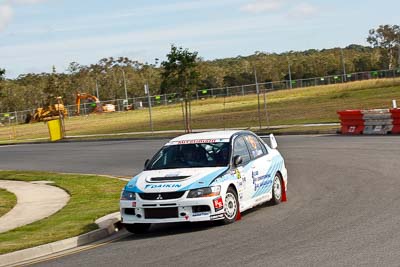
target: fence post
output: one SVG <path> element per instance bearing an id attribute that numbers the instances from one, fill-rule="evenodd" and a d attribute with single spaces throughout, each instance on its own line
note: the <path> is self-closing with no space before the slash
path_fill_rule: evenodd
<path id="1" fill-rule="evenodd" d="M 242 92 L 242 96 L 244 96 L 245 95 L 244 90 L 244 86 L 243 85 L 241 86 Z"/>
<path id="2" fill-rule="evenodd" d="M 18 115 L 17 111 L 15 111 L 16 125 L 18 124 Z"/>

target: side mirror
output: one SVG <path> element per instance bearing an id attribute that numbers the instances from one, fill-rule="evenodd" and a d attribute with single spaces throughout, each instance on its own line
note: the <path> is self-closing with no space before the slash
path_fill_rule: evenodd
<path id="1" fill-rule="evenodd" d="M 148 165 L 150 161 L 150 159 L 146 159 L 145 163 L 144 164 L 144 169 L 147 169 Z"/>
<path id="2" fill-rule="evenodd" d="M 277 142 L 273 134 L 270 134 L 270 141 L 271 147 L 272 149 L 276 149 L 278 146 Z"/>
<path id="3" fill-rule="evenodd" d="M 239 166 L 242 162 L 243 161 L 241 157 L 242 156 L 237 155 L 235 156 L 234 157 L 233 162 L 235 167 Z"/>

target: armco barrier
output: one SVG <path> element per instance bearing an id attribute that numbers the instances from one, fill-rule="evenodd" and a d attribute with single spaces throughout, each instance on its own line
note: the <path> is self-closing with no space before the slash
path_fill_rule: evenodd
<path id="1" fill-rule="evenodd" d="M 360 110 L 345 110 L 343 111 L 338 111 L 339 117 L 341 121 L 341 133 L 344 134 L 362 134 L 364 130 L 364 124 L 363 115 Z"/>
<path id="2" fill-rule="evenodd" d="M 400 109 L 391 109 L 390 112 L 392 117 L 393 123 L 392 133 L 395 134 L 400 134 Z"/>
<path id="3" fill-rule="evenodd" d="M 400 109 L 375 109 L 371 110 L 348 110 L 338 111 L 339 117 L 341 121 L 341 134 L 351 134 L 355 135 L 359 134 L 378 135 L 382 135 L 390 133 L 395 134 L 400 134 Z"/>

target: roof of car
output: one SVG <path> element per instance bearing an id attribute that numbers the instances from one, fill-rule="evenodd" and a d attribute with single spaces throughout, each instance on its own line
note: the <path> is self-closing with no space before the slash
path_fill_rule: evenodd
<path id="1" fill-rule="evenodd" d="M 168 142 L 171 143 L 175 143 L 185 141 L 206 140 L 212 140 L 210 139 L 216 140 L 225 139 L 229 139 L 235 134 L 242 131 L 238 130 L 230 130 L 228 131 L 214 131 L 208 132 L 196 133 L 186 134 L 175 138 Z"/>

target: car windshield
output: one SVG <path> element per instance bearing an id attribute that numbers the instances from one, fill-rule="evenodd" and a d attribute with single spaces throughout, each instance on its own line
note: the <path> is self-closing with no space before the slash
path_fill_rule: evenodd
<path id="1" fill-rule="evenodd" d="M 229 164 L 230 152 L 230 147 L 228 142 L 218 142 L 216 143 L 186 144 L 164 146 L 152 159 L 147 166 L 147 170 L 169 169 L 176 168 L 187 168 L 210 167 L 226 166 Z"/>

